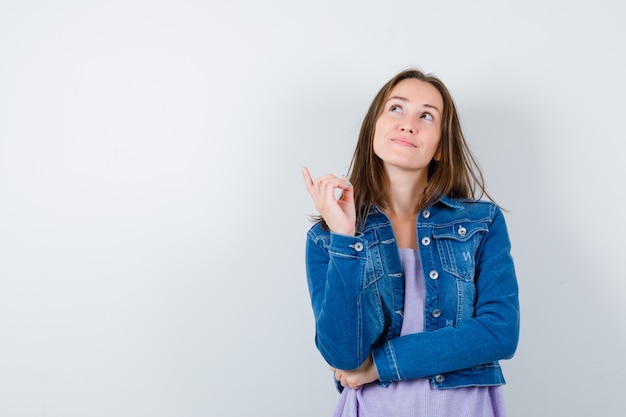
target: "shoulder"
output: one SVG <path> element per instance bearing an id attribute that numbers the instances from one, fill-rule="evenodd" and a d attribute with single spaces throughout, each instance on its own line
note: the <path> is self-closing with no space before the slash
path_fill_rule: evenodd
<path id="1" fill-rule="evenodd" d="M 468 221 L 477 221 L 490 223 L 495 219 L 501 216 L 501 209 L 493 201 L 482 200 L 462 199 L 445 197 L 429 209 L 437 220 L 441 222 Z"/>
<path id="2" fill-rule="evenodd" d="M 447 208 L 451 211 L 456 211 L 461 215 L 465 213 L 486 213 L 493 216 L 495 213 L 501 211 L 497 204 L 489 200 L 482 200 L 466 199 L 445 197 L 437 203 L 437 206 Z"/>
<path id="3" fill-rule="evenodd" d="M 322 221 L 318 221 L 311 226 L 307 233 L 307 237 L 312 240 L 316 241 L 320 239 L 329 238 L 331 232 L 327 228 L 323 227 Z"/>

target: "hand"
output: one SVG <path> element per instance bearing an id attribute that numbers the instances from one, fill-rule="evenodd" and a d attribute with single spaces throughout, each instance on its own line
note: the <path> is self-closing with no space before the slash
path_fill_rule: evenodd
<path id="1" fill-rule="evenodd" d="M 334 372 L 336 380 L 340 382 L 343 387 L 348 387 L 356 390 L 360 388 L 364 385 L 378 380 L 379 376 L 376 367 L 373 362 L 371 354 L 360 367 L 354 370 L 349 371 L 339 370 L 330 366 L 330 370 Z"/>
<path id="2" fill-rule="evenodd" d="M 307 167 L 302 166 L 302 172 L 306 187 L 314 202 L 316 208 L 332 232 L 351 236 L 355 236 L 356 218 L 356 213 L 354 203 L 353 185 L 344 177 L 338 178 L 331 174 L 320 177 L 313 180 Z M 340 189 L 342 192 L 342 196 L 339 200 L 335 196 L 335 189 Z"/>

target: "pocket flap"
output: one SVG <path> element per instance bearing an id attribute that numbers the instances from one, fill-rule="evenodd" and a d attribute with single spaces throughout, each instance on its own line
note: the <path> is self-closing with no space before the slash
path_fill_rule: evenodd
<path id="1" fill-rule="evenodd" d="M 484 232 L 488 230 L 487 224 L 482 222 L 471 221 L 459 222 L 439 227 L 433 229 L 433 237 L 436 239 L 452 239 L 458 241 L 468 241 L 472 236 L 478 232 Z"/>

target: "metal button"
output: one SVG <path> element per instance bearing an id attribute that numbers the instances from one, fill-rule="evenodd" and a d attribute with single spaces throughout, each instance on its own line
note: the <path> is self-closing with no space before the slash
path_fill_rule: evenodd
<path id="1" fill-rule="evenodd" d="M 428 210 L 424 210 L 422 213 L 423 218 L 428 219 L 430 216 L 430 211 Z"/>
<path id="2" fill-rule="evenodd" d="M 435 318 L 436 318 L 440 317 L 441 313 L 442 312 L 438 309 L 436 309 L 432 311 L 431 315 Z"/>
<path id="3" fill-rule="evenodd" d="M 439 275 L 437 271 L 435 270 L 433 270 L 429 272 L 429 275 L 430 279 L 434 280 L 438 279 Z"/>
<path id="4" fill-rule="evenodd" d="M 361 242 L 357 242 L 354 246 L 355 251 L 360 252 L 363 250 L 363 244 Z"/>
<path id="5" fill-rule="evenodd" d="M 435 376 L 435 380 L 437 383 L 441 383 L 445 381 L 445 377 L 442 375 L 440 374 Z"/>
<path id="6" fill-rule="evenodd" d="M 465 236 L 467 232 L 467 229 L 462 226 L 459 226 L 458 233 L 461 236 Z"/>
<path id="7" fill-rule="evenodd" d="M 425 237 L 421 239 L 421 241 L 422 245 L 426 246 L 430 245 L 431 241 L 429 237 Z"/>

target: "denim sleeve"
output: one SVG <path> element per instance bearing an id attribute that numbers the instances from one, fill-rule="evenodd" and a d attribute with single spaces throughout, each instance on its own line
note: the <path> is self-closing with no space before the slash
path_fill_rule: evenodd
<path id="1" fill-rule="evenodd" d="M 360 311 L 360 284 L 367 260 L 366 249 L 367 243 L 361 236 L 354 237 L 331 233 L 320 233 L 320 229 L 315 227 L 307 234 L 306 253 L 306 268 L 308 284 L 315 320 L 316 332 L 315 339 L 317 348 L 328 363 L 335 368 L 348 370 L 354 369 L 361 365 L 370 352 L 369 347 L 363 337 L 362 321 Z"/>
<path id="2" fill-rule="evenodd" d="M 517 347 L 519 332 L 519 315 L 518 286 L 512 258 L 510 254 L 510 243 L 503 215 L 497 207 L 493 205 L 491 223 L 476 254 L 475 282 L 476 290 L 475 316 L 462 321 L 455 326 L 443 327 L 435 330 L 406 335 L 390 340 L 373 350 L 373 357 L 381 381 L 393 381 L 420 378 L 463 369 L 512 357 Z"/>

